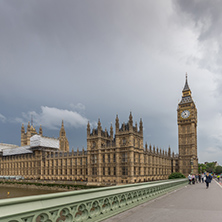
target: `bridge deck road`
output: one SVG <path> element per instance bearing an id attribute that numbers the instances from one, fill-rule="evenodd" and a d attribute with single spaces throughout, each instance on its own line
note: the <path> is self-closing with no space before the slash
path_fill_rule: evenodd
<path id="1" fill-rule="evenodd" d="M 219 185 L 216 181 L 212 180 L 208 189 L 206 189 L 205 183 L 200 183 L 193 185 L 188 185 L 184 187 L 163 196 L 151 201 L 147 202 L 129 210 L 105 220 L 104 222 L 166 222 L 201 222 L 222 221 L 222 185 Z"/>

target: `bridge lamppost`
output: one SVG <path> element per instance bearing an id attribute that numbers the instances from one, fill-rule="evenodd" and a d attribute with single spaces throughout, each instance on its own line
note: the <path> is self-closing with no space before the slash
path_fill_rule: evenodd
<path id="1" fill-rule="evenodd" d="M 193 174 L 193 158 L 191 158 L 191 174 Z"/>

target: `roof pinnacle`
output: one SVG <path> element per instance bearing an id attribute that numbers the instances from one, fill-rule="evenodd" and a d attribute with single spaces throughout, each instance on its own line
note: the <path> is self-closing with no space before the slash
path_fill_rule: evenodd
<path id="1" fill-rule="evenodd" d="M 190 90 L 187 79 L 187 72 L 186 74 L 186 78 L 185 85 L 183 91 L 190 91 Z"/>

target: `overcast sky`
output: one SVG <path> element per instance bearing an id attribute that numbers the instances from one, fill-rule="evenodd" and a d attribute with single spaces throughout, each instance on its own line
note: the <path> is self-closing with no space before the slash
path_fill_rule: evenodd
<path id="1" fill-rule="evenodd" d="M 20 145 L 20 132 L 22 122 L 26 126 L 32 115 L 36 130 L 42 123 L 43 135 L 58 137 L 61 124 L 63 118 L 67 135 L 71 149 L 86 147 L 86 126 L 88 121 L 95 127 L 99 117 L 103 128 L 109 129 L 111 122 L 115 125 L 115 118 L 117 113 L 121 123 L 128 121 L 130 111 L 132 111 L 134 123 L 142 118 L 144 126 L 144 142 L 166 150 L 169 146 L 174 152 L 178 153 L 177 105 L 181 98 L 187 71 L 189 84 L 198 112 L 198 154 L 199 162 L 210 161 L 217 161 L 222 165 L 222 23 L 222 2 L 218 0 L 213 1 L 201 0 L 163 0 L 159 1 L 143 0 L 68 0 L 64 1 L 58 0 L 0 0 L 0 142 Z"/>

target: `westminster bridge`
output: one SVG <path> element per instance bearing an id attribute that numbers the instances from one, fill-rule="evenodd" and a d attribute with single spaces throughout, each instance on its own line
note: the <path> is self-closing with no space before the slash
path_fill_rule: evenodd
<path id="1" fill-rule="evenodd" d="M 68 222 L 77 221 L 103 221 L 110 222 L 125 221 L 129 222 L 140 221 L 162 222 L 175 221 L 221 221 L 222 217 L 222 213 L 221 209 L 222 203 L 222 193 L 221 186 L 214 181 L 210 184 L 210 188 L 206 190 L 205 184 L 187 185 L 187 179 L 180 179 L 176 180 L 170 180 L 133 184 L 93 189 L 88 190 L 74 191 L 50 194 L 17 198 L 13 198 L 0 200 L 0 222 L 60 222 L 64 221 Z"/>

